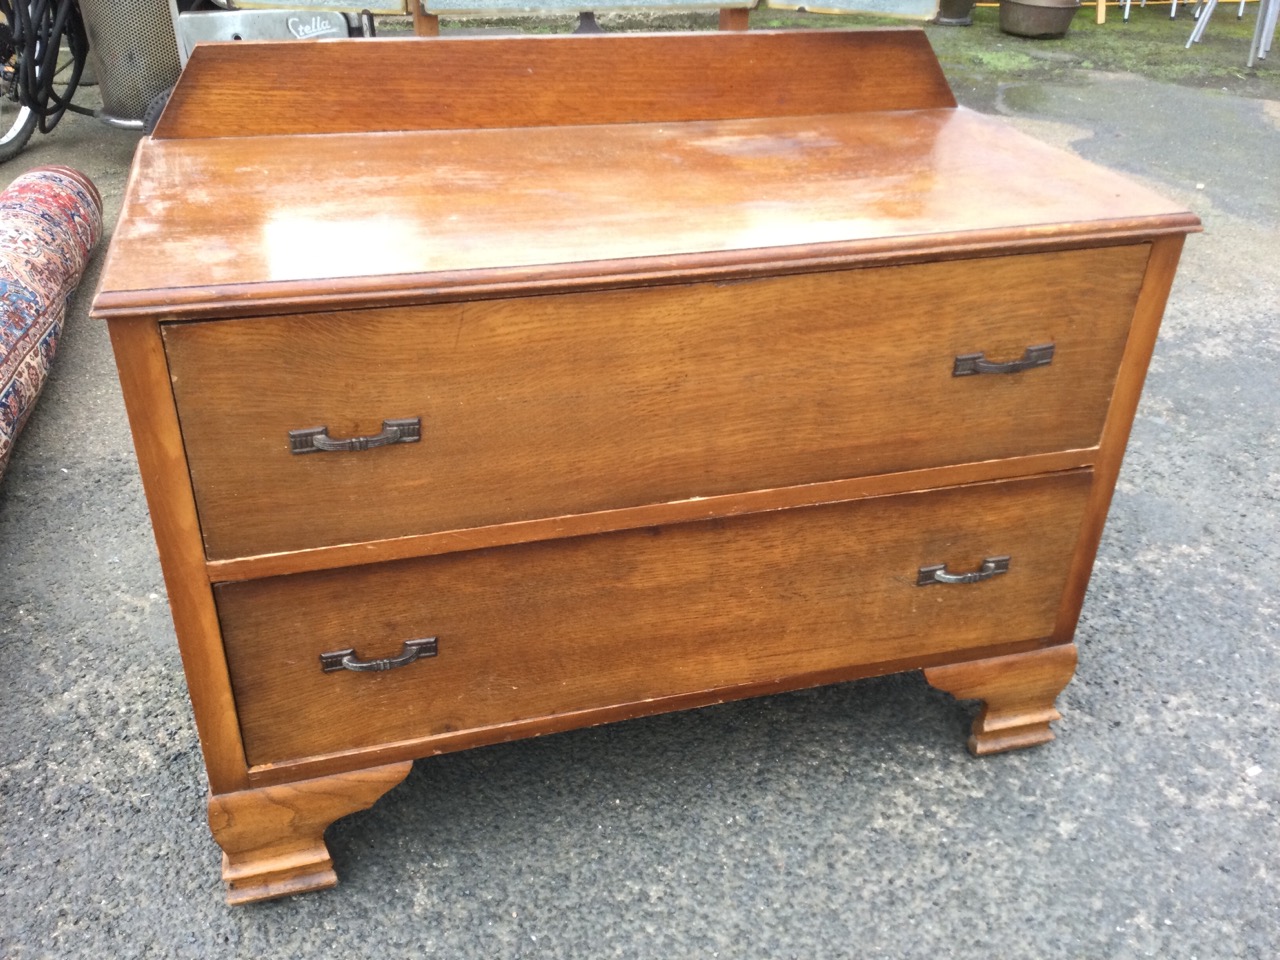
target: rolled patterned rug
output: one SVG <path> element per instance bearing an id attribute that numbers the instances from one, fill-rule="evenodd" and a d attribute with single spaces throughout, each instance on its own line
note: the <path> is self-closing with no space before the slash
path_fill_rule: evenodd
<path id="1" fill-rule="evenodd" d="M 75 290 L 102 229 L 102 202 L 96 187 L 84 174 L 65 166 L 43 166 L 22 174 L 0 193 L 0 478 L 4 474 L 16 437 L 30 415 L 50 369 L 62 329 L 68 299 Z"/>

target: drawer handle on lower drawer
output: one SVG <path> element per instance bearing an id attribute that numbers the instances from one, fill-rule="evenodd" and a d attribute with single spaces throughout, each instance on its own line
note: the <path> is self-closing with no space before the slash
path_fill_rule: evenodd
<path id="1" fill-rule="evenodd" d="M 1053 343 L 1026 347 L 1022 359 L 1005 362 L 993 362 L 985 359 L 985 354 L 981 352 L 956 356 L 954 361 L 953 376 L 964 376 L 982 374 L 1008 374 L 1051 364 L 1056 346 Z"/>
<path id="2" fill-rule="evenodd" d="M 917 585 L 923 586 L 937 583 L 944 584 L 963 584 L 979 582 L 1007 572 L 1011 558 L 1007 556 L 987 557 L 978 571 L 961 574 L 946 573 L 946 564 L 921 567 L 918 572 Z"/>
<path id="3" fill-rule="evenodd" d="M 437 653 L 437 638 L 431 637 L 403 642 L 401 654 L 395 657 L 363 661 L 357 658 L 354 649 L 349 649 L 321 654 L 320 658 L 323 672 L 331 672 L 345 670 L 360 672 L 381 672 L 408 665 L 421 658 L 434 657 Z"/>
<path id="4" fill-rule="evenodd" d="M 321 452 L 356 451 L 399 443 L 415 443 L 421 439 L 421 418 L 383 420 L 382 431 L 378 434 L 338 440 L 329 437 L 326 426 L 289 431 L 290 451 L 294 454 Z"/>

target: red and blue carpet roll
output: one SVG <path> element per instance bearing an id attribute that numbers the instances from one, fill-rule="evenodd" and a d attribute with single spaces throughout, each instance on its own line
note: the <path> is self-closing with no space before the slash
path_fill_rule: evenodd
<path id="1" fill-rule="evenodd" d="M 4 473 L 16 437 L 31 413 L 48 374 L 62 330 L 67 301 L 76 288 L 102 229 L 102 199 L 88 177 L 66 166 L 45 166 L 23 173 L 0 193 L 0 476 Z"/>

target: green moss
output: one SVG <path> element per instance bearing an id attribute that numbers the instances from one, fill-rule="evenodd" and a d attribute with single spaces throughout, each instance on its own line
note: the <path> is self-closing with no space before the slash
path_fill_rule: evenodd
<path id="1" fill-rule="evenodd" d="M 1122 8 L 1109 6 L 1106 24 L 1096 25 L 1094 7 L 1080 9 L 1064 39 L 1032 40 L 1004 35 L 998 29 L 998 9 L 991 7 L 976 8 L 972 28 L 928 27 L 930 38 L 949 77 L 973 79 L 979 73 L 987 83 L 1054 79 L 1082 71 L 1136 74 L 1157 81 L 1204 87 L 1218 87 L 1243 96 L 1280 99 L 1280 65 L 1261 61 L 1252 70 L 1244 67 L 1256 17 L 1256 5 L 1250 4 L 1242 21 L 1235 18 L 1235 5 L 1218 7 L 1201 43 L 1189 50 L 1184 47 L 1195 22 L 1190 15 L 1191 5 L 1181 6 L 1178 19 L 1170 19 L 1168 4 L 1141 7 L 1134 3 L 1128 24 L 1122 21 Z"/>
<path id="2" fill-rule="evenodd" d="M 1081 7 L 1063 39 L 1035 40 L 1006 35 L 999 30 L 999 11 L 994 5 L 975 8 L 972 27 L 925 26 L 931 41 L 951 82 L 983 86 L 1008 82 L 1065 78 L 1081 71 L 1136 74 L 1158 81 L 1194 86 L 1220 88 L 1239 95 L 1280 100 L 1280 63 L 1275 56 L 1246 69 L 1245 63 L 1255 23 L 1257 3 L 1248 4 L 1244 18 L 1236 20 L 1236 4 L 1218 6 L 1201 42 L 1188 49 L 1184 47 L 1195 23 L 1190 14 L 1192 3 L 1180 3 L 1177 19 L 1171 19 L 1168 3 L 1140 5 L 1134 1 L 1129 22 L 1123 22 L 1121 6 L 1108 5 L 1106 24 L 1096 24 L 1094 7 Z M 759 10 L 752 13 L 752 27 L 832 27 L 903 23 L 879 17 L 830 17 Z"/>
<path id="3" fill-rule="evenodd" d="M 1035 70 L 1040 67 L 1035 58 L 1021 51 L 998 49 L 994 50 L 979 50 L 970 52 L 967 56 L 967 63 L 986 71 L 1000 74 Z"/>

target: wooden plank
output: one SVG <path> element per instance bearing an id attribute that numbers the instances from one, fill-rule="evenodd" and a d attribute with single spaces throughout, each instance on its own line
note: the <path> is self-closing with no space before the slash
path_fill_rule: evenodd
<path id="1" fill-rule="evenodd" d="M 719 15 L 718 28 L 722 31 L 745 31 L 749 29 L 749 23 L 750 7 L 721 8 Z"/>
<path id="2" fill-rule="evenodd" d="M 243 749 L 212 592 L 203 574 L 204 560 L 198 517 L 189 482 L 180 429 L 169 383 L 168 369 L 157 323 L 147 320 L 113 320 L 109 329 L 165 581 L 201 745 L 212 790 L 216 793 L 242 789 L 248 785 Z"/>
<path id="3" fill-rule="evenodd" d="M 153 136 L 160 139 L 655 122 L 951 107 L 956 104 L 923 31 L 890 27 L 881 30 L 517 37 L 447 37 L 428 45 L 397 38 L 306 43 L 243 42 L 197 46 Z"/>

